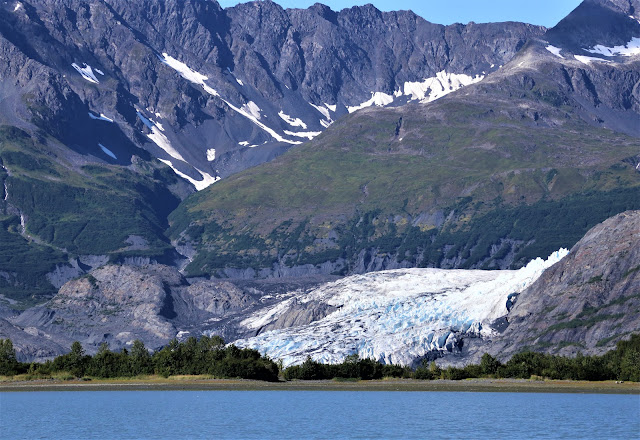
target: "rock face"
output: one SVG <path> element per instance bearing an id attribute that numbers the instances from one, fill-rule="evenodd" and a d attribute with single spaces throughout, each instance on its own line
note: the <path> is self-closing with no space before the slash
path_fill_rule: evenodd
<path id="1" fill-rule="evenodd" d="M 242 325 L 242 320 L 251 313 L 278 303 L 283 295 L 289 296 L 318 284 L 320 280 L 296 280 L 291 283 L 283 282 L 264 285 L 258 282 L 235 285 L 226 281 L 204 280 L 186 280 L 175 268 L 158 264 L 145 265 L 105 265 L 80 278 L 67 282 L 53 299 L 41 306 L 31 308 L 19 314 L 4 308 L 0 317 L 0 336 L 12 339 L 20 360 L 27 361 L 48 359 L 67 352 L 73 341 L 80 341 L 89 353 L 94 353 L 102 342 L 106 342 L 115 350 L 129 347 L 136 338 L 142 340 L 148 348 L 155 349 L 167 344 L 173 338 L 183 339 L 189 336 L 199 336 L 204 333 L 221 335 L 228 341 L 256 334 L 256 329 Z M 331 308 L 325 306 L 314 310 L 293 310 L 268 328 L 276 328 L 304 323 L 320 318 Z"/>
<path id="2" fill-rule="evenodd" d="M 530 287 L 519 295 L 515 304 L 507 316 L 508 326 L 492 344 L 489 352 L 505 359 L 527 347 L 533 350 L 572 356 L 580 352 L 584 354 L 601 354 L 615 347 L 616 342 L 640 331 L 639 315 L 640 311 L 640 211 L 629 211 L 613 217 L 591 229 L 571 250 L 568 256 L 550 268 Z"/>
<path id="3" fill-rule="evenodd" d="M 505 64 L 528 39 L 542 35 L 544 28 L 518 23 L 475 24 L 444 26 L 432 24 L 410 12 L 382 12 L 369 5 L 335 12 L 319 3 L 308 9 L 285 10 L 272 1 L 257 1 L 223 9 L 211 0 L 71 1 L 52 2 L 37 0 L 3 3 L 0 21 L 0 55 L 6 62 L 0 66 L 1 122 L 26 127 L 33 124 L 77 151 L 111 163 L 127 164 L 140 146 L 204 187 L 215 179 L 271 159 L 293 145 L 312 138 L 351 107 L 369 100 L 374 92 L 392 95 L 408 82 L 424 81 L 442 71 L 476 77 Z M 100 142 L 113 156 L 98 147 Z"/>

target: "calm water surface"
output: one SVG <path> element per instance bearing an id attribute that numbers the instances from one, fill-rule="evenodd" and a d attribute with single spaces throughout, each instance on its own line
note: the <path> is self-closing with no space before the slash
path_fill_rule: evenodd
<path id="1" fill-rule="evenodd" d="M 428 392 L 220 391 L 102 391 L 98 392 L 28 392 L 0 393 L 0 438 L 13 439 L 275 439 L 323 438 L 402 439 L 493 439 L 498 438 L 521 439 L 640 439 L 640 396 L 618 395 L 570 394 Z"/>

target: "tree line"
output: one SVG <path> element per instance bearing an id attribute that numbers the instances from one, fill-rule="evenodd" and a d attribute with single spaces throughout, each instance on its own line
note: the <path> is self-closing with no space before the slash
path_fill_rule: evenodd
<path id="1" fill-rule="evenodd" d="M 156 374 L 165 377 L 176 375 L 208 375 L 221 378 L 240 378 L 270 381 L 279 381 L 279 366 L 267 357 L 252 349 L 241 349 L 234 345 L 226 346 L 223 339 L 217 336 L 209 337 L 203 336 L 198 339 L 191 337 L 182 343 L 174 339 L 167 345 L 151 354 L 141 340 L 135 340 L 130 348 L 115 352 L 110 350 L 108 344 L 103 343 L 96 354 L 92 356 L 86 354 L 81 344 L 77 341 L 72 344 L 70 352 L 43 363 L 21 363 L 17 361 L 12 342 L 8 339 L 0 341 L 0 375 L 10 376 L 18 374 L 26 374 L 33 377 L 46 377 L 56 373 L 67 373 L 76 378 L 86 377 L 107 378 L 131 377 Z"/>
<path id="2" fill-rule="evenodd" d="M 197 338 L 192 337 L 181 343 L 174 339 L 166 346 L 151 354 L 140 340 L 134 341 L 131 347 L 117 352 L 111 351 L 105 342 L 94 356 L 87 355 L 79 342 L 74 342 L 69 353 L 43 363 L 18 363 L 12 342 L 8 339 L 0 339 L 0 375 L 9 376 L 25 374 L 29 377 L 48 377 L 56 373 L 67 373 L 72 377 L 120 378 L 155 374 L 165 377 L 176 375 L 207 375 L 219 378 L 240 378 L 270 381 L 287 380 L 312 380 L 345 379 L 372 380 L 388 377 L 427 380 L 443 379 L 456 380 L 471 378 L 520 378 L 527 379 L 536 376 L 552 379 L 563 379 L 596 381 L 607 380 L 640 381 L 640 335 L 632 335 L 630 340 L 618 342 L 615 349 L 601 356 L 589 356 L 579 355 L 573 358 L 527 351 L 515 355 L 504 364 L 485 352 L 479 364 L 473 364 L 460 368 L 452 367 L 442 368 L 434 362 L 425 362 L 415 370 L 405 366 L 383 363 L 370 359 L 362 359 L 355 355 L 347 356 L 341 364 L 323 364 L 308 358 L 301 364 L 282 369 L 280 365 L 255 350 L 228 345 L 218 336 Z"/>

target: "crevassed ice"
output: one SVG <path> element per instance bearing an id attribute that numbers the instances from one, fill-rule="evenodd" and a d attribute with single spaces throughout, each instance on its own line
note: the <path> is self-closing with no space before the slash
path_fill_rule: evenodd
<path id="1" fill-rule="evenodd" d="M 361 357 L 371 358 L 388 363 L 407 364 L 433 350 L 443 350 L 454 332 L 489 336 L 493 333 L 488 324 L 507 313 L 506 302 L 509 294 L 520 292 L 533 283 L 545 269 L 559 261 L 569 252 L 565 248 L 550 255 L 547 260 L 535 259 L 522 269 L 513 271 L 451 270 L 433 269 L 401 269 L 354 276 L 324 285 L 306 295 L 298 295 L 274 306 L 257 312 L 241 323 L 249 329 L 257 329 L 267 324 L 286 312 L 292 303 L 303 304 L 314 300 L 337 307 L 336 311 L 322 319 L 307 325 L 262 333 L 255 337 L 234 342 L 237 346 L 254 348 L 274 359 L 281 359 L 285 366 L 302 363 L 307 356 L 324 363 L 339 363 L 348 355 L 356 353 Z"/>
<path id="2" fill-rule="evenodd" d="M 621 46 L 608 47 L 601 45 L 597 45 L 590 49 L 583 49 L 586 51 L 595 54 L 599 54 L 604 56 L 611 57 L 619 55 L 626 56 L 631 56 L 640 54 L 640 37 L 633 37 L 632 40 L 625 45 Z"/>

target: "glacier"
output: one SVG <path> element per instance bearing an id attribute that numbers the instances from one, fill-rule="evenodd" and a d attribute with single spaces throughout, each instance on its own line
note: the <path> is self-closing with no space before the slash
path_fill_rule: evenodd
<path id="1" fill-rule="evenodd" d="M 248 330 L 259 331 L 256 336 L 235 341 L 234 345 L 256 349 L 273 359 L 282 360 L 284 367 L 302 363 L 308 356 L 317 361 L 325 363 L 340 363 L 347 356 L 353 354 L 387 363 L 408 365 L 432 351 L 451 351 L 460 335 L 491 337 L 494 333 L 490 326 L 493 321 L 507 314 L 507 301 L 512 294 L 521 292 L 533 283 L 545 270 L 568 254 L 568 250 L 560 249 L 546 259 L 537 258 L 519 270 L 489 271 L 477 270 L 413 269 L 398 269 L 351 276 L 321 286 L 306 294 L 292 294 L 277 304 L 255 312 L 241 323 Z M 321 319 L 305 325 L 259 333 L 260 328 L 274 321 L 295 306 L 323 303 L 335 307 L 335 311 Z"/>

